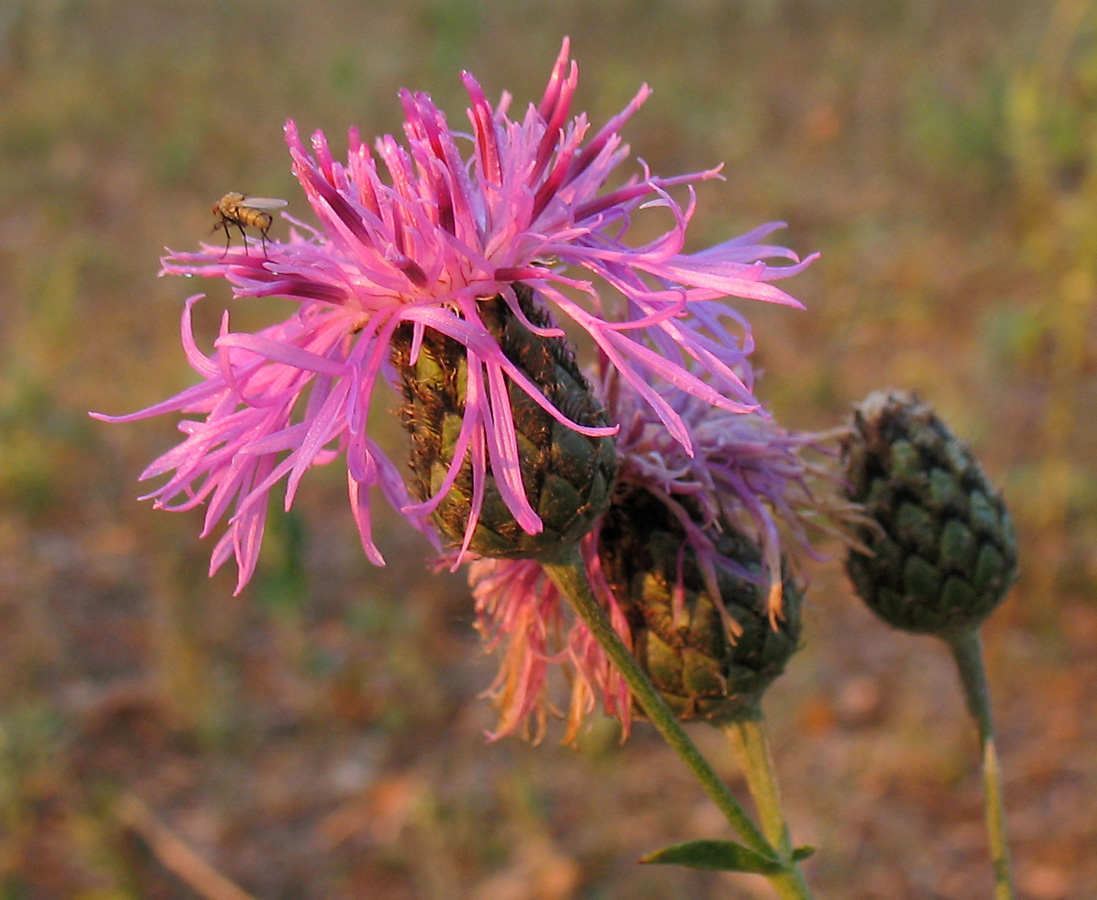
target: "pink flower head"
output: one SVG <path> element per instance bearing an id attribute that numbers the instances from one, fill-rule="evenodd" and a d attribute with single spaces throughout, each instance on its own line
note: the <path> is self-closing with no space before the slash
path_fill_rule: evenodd
<path id="1" fill-rule="evenodd" d="M 345 455 L 352 509 L 369 559 L 383 563 L 370 534 L 369 489 L 376 487 L 419 528 L 449 489 L 466 455 L 472 460 L 474 482 L 482 484 L 490 467 L 503 500 L 523 529 L 536 534 L 542 526 L 522 487 L 517 442 L 508 404 L 508 387 L 513 384 L 574 429 L 600 437 L 611 429 L 582 428 L 553 407 L 506 357 L 479 317 L 479 301 L 501 295 L 524 323 L 512 285 L 524 281 L 557 316 L 581 327 L 686 452 L 693 452 L 689 426 L 652 383 L 664 382 L 715 407 L 739 413 L 756 407 L 749 385 L 736 373 L 750 337 L 736 334 L 745 324 L 721 299 L 730 296 L 800 305 L 770 282 L 798 273 L 808 264 L 787 249 L 759 243 L 779 222 L 692 255 L 681 252 L 694 205 L 692 183 L 719 176 L 717 169 L 663 179 L 641 168 L 616 188 L 605 185 L 629 154 L 618 132 L 650 93 L 645 85 L 623 111 L 596 131 L 570 110 L 578 77 L 565 40 L 542 100 L 519 119 L 508 119 L 509 95 L 492 108 L 474 77 L 464 74 L 471 134 L 454 131 L 426 94 L 403 91 L 405 143 L 385 135 L 370 150 L 351 129 L 347 163 L 336 162 L 322 133 L 314 133 L 309 152 L 292 121 L 284 129 L 294 169 L 320 225 L 315 229 L 298 224 L 286 243 L 271 239 L 237 249 L 205 244 L 200 252 L 168 254 L 162 273 L 226 279 L 237 298 L 277 296 L 300 303 L 290 319 L 254 334 L 231 332 L 227 316 L 210 356 L 197 351 L 190 329 L 188 300 L 183 325 L 183 346 L 203 382 L 158 405 L 112 422 L 182 411 L 185 440 L 151 465 L 142 477 L 173 474 L 149 496 L 162 508 L 183 509 L 208 500 L 206 532 L 227 514 L 228 532 L 212 555 L 214 569 L 234 553 L 244 585 L 255 567 L 269 492 L 285 478 L 287 509 L 307 468 Z M 394 332 L 404 322 L 412 327 L 413 359 L 426 328 L 435 329 L 467 348 L 466 409 L 449 477 L 423 504 L 410 504 L 397 468 L 365 432 L 376 384 L 393 378 L 388 359 Z M 671 227 L 650 243 L 634 247 L 625 241 L 635 213 L 653 207 L 664 211 Z M 670 195 L 672 187 L 687 185 L 685 207 Z M 536 334 L 561 335 L 562 330 L 529 326 Z M 776 268 L 763 261 L 774 257 L 792 261 Z M 475 528 L 478 511 L 474 506 L 467 534 Z"/>
<path id="2" fill-rule="evenodd" d="M 723 529 L 733 529 L 761 548 L 763 588 L 768 595 L 768 612 L 776 627 L 781 601 L 782 563 L 793 544 L 813 556 L 809 529 L 840 533 L 851 512 L 837 497 L 838 468 L 811 464 L 804 459 L 805 450 L 833 454 L 828 445 L 841 433 L 791 433 L 779 427 L 762 409 L 739 415 L 672 388 L 659 392 L 691 431 L 692 456 L 668 434 L 651 405 L 612 371 L 595 381 L 614 420 L 619 424 L 617 498 L 644 490 L 662 503 L 683 529 L 713 598 L 732 634 L 740 630 L 723 609 L 716 574 L 721 567 L 748 581 L 759 581 L 758 573 L 719 553 L 718 538 Z M 631 704 L 626 684 L 582 621 L 569 615 L 566 602 L 535 560 L 478 559 L 468 572 L 487 649 L 505 646 L 496 679 L 489 691 L 501 712 L 494 738 L 520 730 L 541 737 L 550 710 L 548 672 L 554 664 L 565 669 L 572 693 L 564 741 L 571 741 L 600 696 L 605 713 L 620 719 L 628 735 Z M 583 539 L 581 550 L 590 583 L 618 635 L 631 647 L 629 622 L 602 569 L 603 531 L 600 525 Z"/>

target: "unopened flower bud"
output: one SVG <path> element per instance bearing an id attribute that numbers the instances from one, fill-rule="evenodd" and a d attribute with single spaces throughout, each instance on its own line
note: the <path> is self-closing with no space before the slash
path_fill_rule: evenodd
<path id="1" fill-rule="evenodd" d="M 695 546 L 661 500 L 641 488 L 615 500 L 600 531 L 600 554 L 604 572 L 630 623 L 635 656 L 672 709 L 681 720 L 703 719 L 718 724 L 752 713 L 769 685 L 780 675 L 799 642 L 801 594 L 789 578 L 784 585 L 783 615 L 775 623 L 771 621 L 760 549 L 730 529 L 714 537 L 713 550 L 720 561 L 716 567 L 717 599 L 712 596 L 698 560 Z"/>
<path id="2" fill-rule="evenodd" d="M 851 549 L 846 565 L 857 592 L 870 608 L 893 626 L 907 631 L 948 636 L 977 626 L 993 611 L 1015 579 L 1017 570 L 1017 545 L 1010 516 L 1000 493 L 994 488 L 968 448 L 954 436 L 929 407 L 908 394 L 876 392 L 854 409 L 853 432 L 845 442 L 844 455 L 849 497 L 863 505 L 870 521 L 857 530 L 870 555 Z"/>
<path id="3" fill-rule="evenodd" d="M 485 468 L 474 466 L 469 449 L 454 483 L 433 514 L 433 522 L 448 543 L 461 545 L 471 516 L 478 512 L 477 524 L 468 546 L 477 555 L 498 558 L 538 557 L 580 541 L 607 507 L 616 472 L 614 438 L 585 436 L 554 417 L 511 379 L 507 385 L 525 493 L 543 528 L 539 533 L 530 533 L 518 523 L 499 490 L 495 474 L 488 465 L 483 476 L 483 499 L 477 511 L 475 474 Z M 403 397 L 399 415 L 411 438 L 411 492 L 422 501 L 438 493 L 449 471 L 466 415 L 468 363 L 466 346 L 428 328 L 412 362 L 412 327 L 404 324 L 394 338 L 393 362 L 400 376 Z M 610 420 L 578 368 L 566 340 L 532 333 L 501 297 L 478 303 L 479 316 L 507 358 L 540 390 L 548 403 L 581 427 L 606 427 Z M 550 319 L 536 304 L 532 289 L 522 284 L 513 285 L 525 318 L 537 328 L 551 327 Z M 493 386 L 481 384 L 482 392 Z"/>

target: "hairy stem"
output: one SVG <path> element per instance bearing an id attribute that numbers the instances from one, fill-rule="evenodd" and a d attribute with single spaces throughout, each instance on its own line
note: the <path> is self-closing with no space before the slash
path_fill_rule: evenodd
<path id="1" fill-rule="evenodd" d="M 769 857 L 787 861 L 787 855 L 775 849 L 755 824 L 685 732 L 662 697 L 653 686 L 632 655 L 613 629 L 591 590 L 577 545 L 571 546 L 551 562 L 541 561 L 545 572 L 558 588 L 624 677 L 633 696 L 649 720 L 695 776 L 705 791 L 750 848 Z M 785 873 L 768 877 L 781 896 L 790 900 L 810 900 L 811 894 L 794 866 L 789 865 Z"/>
<path id="2" fill-rule="evenodd" d="M 761 712 L 756 709 L 753 714 L 744 715 L 721 726 L 731 743 L 757 808 L 763 832 L 769 841 L 787 857 L 792 851 L 791 841 L 781 805 L 774 767 Z"/>
<path id="3" fill-rule="evenodd" d="M 951 638 L 948 642 L 957 664 L 969 710 L 977 725 L 983 757 L 983 774 L 988 838 L 995 879 L 994 900 L 1013 900 L 1014 894 L 1009 857 L 1004 808 L 1004 797 L 998 760 L 982 646 L 978 630 L 973 627 Z"/>

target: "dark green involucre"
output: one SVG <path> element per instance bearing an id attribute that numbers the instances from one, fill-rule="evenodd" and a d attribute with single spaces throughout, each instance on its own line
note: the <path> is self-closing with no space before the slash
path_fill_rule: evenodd
<path id="1" fill-rule="evenodd" d="M 1010 515 L 999 492 L 994 488 L 966 445 L 958 440 L 932 410 L 910 395 L 874 393 L 854 410 L 853 433 L 845 442 L 844 453 L 849 498 L 864 505 L 868 516 L 878 527 L 860 526 L 858 535 L 873 555 L 850 550 L 847 567 L 857 592 L 872 609 L 894 627 L 909 631 L 947 636 L 978 626 L 998 605 L 1017 575 L 1017 546 Z"/>
<path id="2" fill-rule="evenodd" d="M 518 439 L 522 478 L 528 500 L 545 525 L 542 532 L 531 536 L 519 526 L 500 496 L 489 467 L 483 505 L 469 549 L 482 556 L 502 558 L 537 558 L 574 544 L 589 531 L 608 504 L 617 468 L 614 438 L 589 438 L 558 422 L 520 388 L 508 381 L 510 404 Z M 400 376 L 403 399 L 398 414 L 412 441 L 409 457 L 411 493 L 422 501 L 434 495 L 446 476 L 465 412 L 467 360 L 464 345 L 428 328 L 414 366 L 410 364 L 411 325 L 400 327 L 393 342 L 393 363 Z M 500 297 L 479 302 L 479 315 L 509 360 L 521 369 L 559 411 L 583 426 L 607 426 L 610 420 L 578 368 L 570 347 L 563 339 L 539 337 L 526 328 Z M 434 515 L 433 522 L 450 545 L 461 545 L 472 508 L 473 482 L 471 463 L 467 455 L 458 477 Z M 538 328 L 552 325 L 547 314 L 536 305 L 532 290 L 523 284 L 514 285 L 523 314 Z"/>
<path id="3" fill-rule="evenodd" d="M 784 615 L 775 630 L 767 614 L 767 592 L 761 578 L 761 555 L 756 545 L 730 530 L 718 536 L 715 549 L 721 556 L 735 561 L 750 577 L 741 577 L 721 567 L 717 568 L 717 583 L 724 609 L 741 632 L 734 637 L 704 584 L 697 557 L 681 526 L 661 500 L 644 490 L 632 489 L 615 498 L 600 530 L 599 552 L 604 572 L 630 623 L 634 655 L 675 713 L 682 720 L 701 719 L 717 724 L 754 714 L 765 690 L 781 674 L 800 641 L 802 596 L 789 577 L 783 585 Z M 673 595 L 680 578 L 684 595 L 680 613 L 676 617 Z"/>

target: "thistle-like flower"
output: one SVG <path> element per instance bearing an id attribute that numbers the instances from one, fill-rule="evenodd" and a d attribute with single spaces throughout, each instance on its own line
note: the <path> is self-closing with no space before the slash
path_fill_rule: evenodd
<path id="1" fill-rule="evenodd" d="M 736 531 L 737 525 L 721 522 L 715 527 L 697 529 L 692 540 L 670 507 L 648 490 L 631 490 L 612 505 L 599 535 L 600 565 L 629 623 L 633 652 L 645 673 L 680 720 L 706 720 L 716 725 L 755 712 L 764 692 L 781 673 L 800 643 L 802 592 L 791 576 L 781 580 L 781 615 L 771 612 L 762 553 L 753 540 Z"/>
<path id="2" fill-rule="evenodd" d="M 612 418 L 619 423 L 617 485 L 607 514 L 580 545 L 589 580 L 618 636 L 630 647 L 680 717 L 716 720 L 735 716 L 754 703 L 781 670 L 799 640 L 799 592 L 783 567 L 794 546 L 811 554 L 810 529 L 843 530 L 851 510 L 838 498 L 836 469 L 807 462 L 808 451 L 836 452 L 826 446 L 839 434 L 793 434 L 779 427 L 762 411 L 740 414 L 713 408 L 680 391 L 665 389 L 659 393 L 689 427 L 694 455 L 668 436 L 651 405 L 610 371 L 595 381 Z M 627 728 L 633 711 L 627 687 L 582 622 L 568 618 L 565 601 L 533 560 L 481 559 L 470 565 L 470 580 L 488 649 L 506 645 L 492 693 L 501 712 L 496 736 L 520 730 L 539 738 L 552 708 L 547 681 L 551 664 L 561 664 L 572 683 L 565 742 L 574 738 L 585 716 L 598 702 Z"/>
<path id="3" fill-rule="evenodd" d="M 183 314 L 183 347 L 201 382 L 164 402 L 112 422 L 182 412 L 184 440 L 146 469 L 142 477 L 169 476 L 148 495 L 160 508 L 181 510 L 207 502 L 204 535 L 227 516 L 228 528 L 213 552 L 212 570 L 235 555 L 242 589 L 256 565 L 269 494 L 284 479 L 287 509 L 309 467 L 345 457 L 351 505 L 366 554 L 375 564 L 383 561 L 370 533 L 370 492 L 374 487 L 422 530 L 467 466 L 470 498 L 465 543 L 476 530 L 490 473 L 500 500 L 521 530 L 534 535 L 545 526 L 523 483 L 521 453 L 510 407 L 512 395 L 523 394 L 560 424 L 591 438 L 607 437 L 613 427 L 578 423 L 506 356 L 485 320 L 485 301 L 501 304 L 534 335 L 561 337 L 560 328 L 530 321 L 517 297 L 520 285 L 533 291 L 559 323 L 571 322 L 585 333 L 688 454 L 694 445 L 689 426 L 653 383 L 665 383 L 716 408 L 741 413 L 758 405 L 737 370 L 748 348 L 741 317 L 721 300 L 729 296 L 800 305 L 770 282 L 798 273 L 811 261 L 761 241 L 781 223 L 771 224 L 698 253 L 683 254 L 685 231 L 694 209 L 693 183 L 719 176 L 719 168 L 667 178 L 643 168 L 615 188 L 606 184 L 629 155 L 619 131 L 650 93 L 645 85 L 623 111 L 594 132 L 583 114 L 571 115 L 578 73 L 565 40 L 541 102 L 512 121 L 507 94 L 493 108 L 473 76 L 464 74 L 471 133 L 455 132 L 426 94 L 403 91 L 405 145 L 386 135 L 370 150 L 351 129 L 347 163 L 336 162 L 322 133 L 313 134 L 310 154 L 292 121 L 285 128 L 293 169 L 320 225 L 314 229 L 297 222 L 287 242 L 265 239 L 263 253 L 206 244 L 200 252 L 171 252 L 163 261 L 163 273 L 226 279 L 236 297 L 283 297 L 300 304 L 290 318 L 253 334 L 232 332 L 226 315 L 211 355 L 198 351 L 190 326 L 191 297 Z M 397 379 L 390 362 L 396 334 L 407 333 L 405 362 L 414 368 L 431 332 L 464 348 L 463 407 L 446 470 L 426 498 L 408 499 L 400 472 L 366 431 L 378 383 Z M 654 207 L 669 218 L 670 229 L 642 247 L 626 242 L 634 214 Z M 764 261 L 774 258 L 791 261 L 775 268 Z M 685 205 L 670 194 L 684 188 Z"/>
<path id="4" fill-rule="evenodd" d="M 1003 792 L 991 712 L 990 693 L 979 630 L 983 621 L 1000 603 L 1018 575 L 1018 546 L 1010 515 L 1000 492 L 994 487 L 970 450 L 927 405 L 906 392 L 874 392 L 854 407 L 852 427 L 843 444 L 848 498 L 864 506 L 865 520 L 856 528 L 864 545 L 850 549 L 846 567 L 857 593 L 870 609 L 895 628 L 914 633 L 932 634 L 946 642 L 954 656 L 969 711 L 978 729 L 982 749 L 987 829 L 997 897 L 1013 898 Z"/>
<path id="5" fill-rule="evenodd" d="M 849 498 L 864 505 L 868 517 L 858 530 L 865 547 L 851 549 L 846 566 L 856 589 L 866 604 L 892 626 L 909 631 L 948 637 L 978 626 L 998 605 L 1016 578 L 1018 557 L 1011 517 L 999 491 L 992 485 L 967 446 L 958 440 L 928 405 L 905 393 L 875 392 L 854 408 L 853 427 L 844 444 Z"/>

